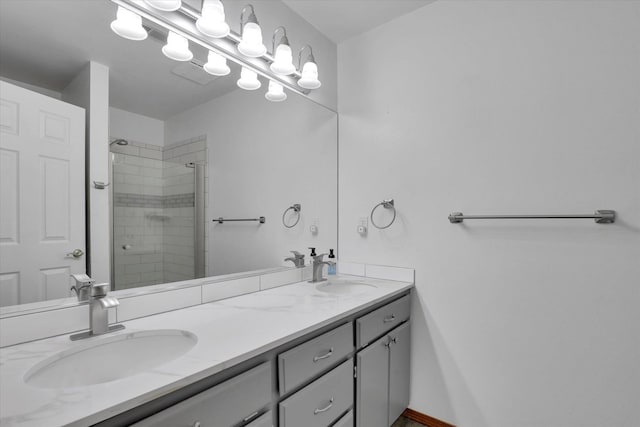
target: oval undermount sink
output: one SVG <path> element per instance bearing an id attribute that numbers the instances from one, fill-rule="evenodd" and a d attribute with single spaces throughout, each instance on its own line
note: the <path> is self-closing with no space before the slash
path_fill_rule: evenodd
<path id="1" fill-rule="evenodd" d="M 323 292 L 339 295 L 355 295 L 365 293 L 373 288 L 377 288 L 377 286 L 370 284 L 351 280 L 335 279 L 316 285 L 316 289 Z"/>
<path id="2" fill-rule="evenodd" d="M 179 330 L 150 330 L 97 338 L 72 349 L 63 351 L 37 364 L 28 371 L 24 378 L 26 383 L 43 388 L 64 388 L 93 385 L 113 381 L 145 371 L 180 357 L 197 344 L 197 337 L 190 332 Z"/>

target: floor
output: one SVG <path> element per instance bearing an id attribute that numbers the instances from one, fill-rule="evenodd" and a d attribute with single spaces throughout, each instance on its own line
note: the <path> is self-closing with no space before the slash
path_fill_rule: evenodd
<path id="1" fill-rule="evenodd" d="M 414 421 L 410 420 L 407 418 L 401 416 L 391 427 L 424 427 L 424 425 Z"/>

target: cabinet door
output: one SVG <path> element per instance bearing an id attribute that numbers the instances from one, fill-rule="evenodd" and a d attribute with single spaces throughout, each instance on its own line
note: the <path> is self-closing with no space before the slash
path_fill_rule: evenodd
<path id="1" fill-rule="evenodd" d="M 269 411 L 261 416 L 245 426 L 246 427 L 273 427 L 273 417 L 271 411 Z"/>
<path id="2" fill-rule="evenodd" d="M 409 405 L 410 382 L 410 323 L 408 322 L 389 333 L 390 343 L 389 350 L 389 421 L 388 425 L 391 425 L 402 413 Z"/>
<path id="3" fill-rule="evenodd" d="M 384 336 L 357 354 L 357 382 L 356 427 L 389 427 L 388 420 L 388 413 L 389 361 L 388 336 Z"/>

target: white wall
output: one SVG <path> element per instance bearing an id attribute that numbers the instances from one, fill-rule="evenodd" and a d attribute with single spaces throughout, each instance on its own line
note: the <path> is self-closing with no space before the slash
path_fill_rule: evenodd
<path id="1" fill-rule="evenodd" d="M 164 145 L 164 122 L 160 120 L 112 107 L 109 107 L 109 130 L 111 138 L 123 138 L 147 144 L 162 146 Z"/>
<path id="2" fill-rule="evenodd" d="M 411 408 L 462 426 L 572 427 L 640 425 L 640 342 L 640 82 L 640 3 L 620 1 L 458 2 L 439 1 L 339 45 L 340 179 L 339 246 L 342 260 L 416 267 L 416 295 L 414 312 Z M 614 225 L 597 225 L 591 220 L 468 221 L 450 225 L 446 216 L 454 210 L 470 214 L 546 213 L 589 213 L 596 209 L 615 209 L 619 216 Z M 394 196 L 400 216 L 388 231 L 373 230 L 363 239 L 355 231 L 357 218 L 368 214 L 375 202 Z"/>
<path id="3" fill-rule="evenodd" d="M 89 62 L 62 92 L 62 100 L 85 108 L 87 116 L 86 124 L 87 134 L 86 161 L 87 169 L 87 206 L 88 224 L 87 235 L 88 249 L 87 253 L 88 265 L 88 273 L 98 282 L 110 282 L 110 260 L 111 256 L 109 223 L 110 211 L 108 191 L 94 188 L 92 181 L 109 182 L 108 158 L 109 134 L 109 69 L 104 65 L 94 62 Z"/>
<path id="4" fill-rule="evenodd" d="M 283 260 L 293 249 L 307 254 L 307 246 L 314 246 L 324 253 L 337 244 L 336 189 L 337 121 L 335 113 L 292 93 L 283 103 L 273 103 L 265 100 L 263 95 L 239 89 L 212 101 L 173 117 L 166 121 L 165 133 L 167 145 L 203 134 L 207 136 L 209 197 L 207 209 L 209 249 L 208 254 L 209 276 L 284 265 Z M 295 203 L 302 204 L 301 220 L 295 228 L 287 229 L 282 225 L 281 218 L 285 209 Z M 265 215 L 266 223 L 262 225 L 255 223 L 213 223 L 211 218 L 255 218 Z M 309 227 L 316 218 L 320 227 L 317 235 L 310 234 Z"/>

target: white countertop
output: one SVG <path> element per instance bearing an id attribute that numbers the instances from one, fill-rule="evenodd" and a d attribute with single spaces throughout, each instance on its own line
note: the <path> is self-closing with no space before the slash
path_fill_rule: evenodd
<path id="1" fill-rule="evenodd" d="M 329 324 L 336 320 L 357 312 L 413 287 L 412 283 L 357 277 L 351 278 L 376 285 L 357 295 L 337 295 L 318 291 L 313 284 L 303 282 L 125 322 L 126 329 L 103 336 L 72 342 L 67 335 L 50 338 L 0 349 L 0 426 L 84 426 L 99 422 L 214 374 Z M 181 357 L 147 371 L 114 381 L 88 386 L 58 389 L 44 389 L 24 383 L 23 377 L 34 365 L 62 351 L 119 334 L 156 329 L 177 329 L 189 331 L 198 337 L 198 343 Z"/>

